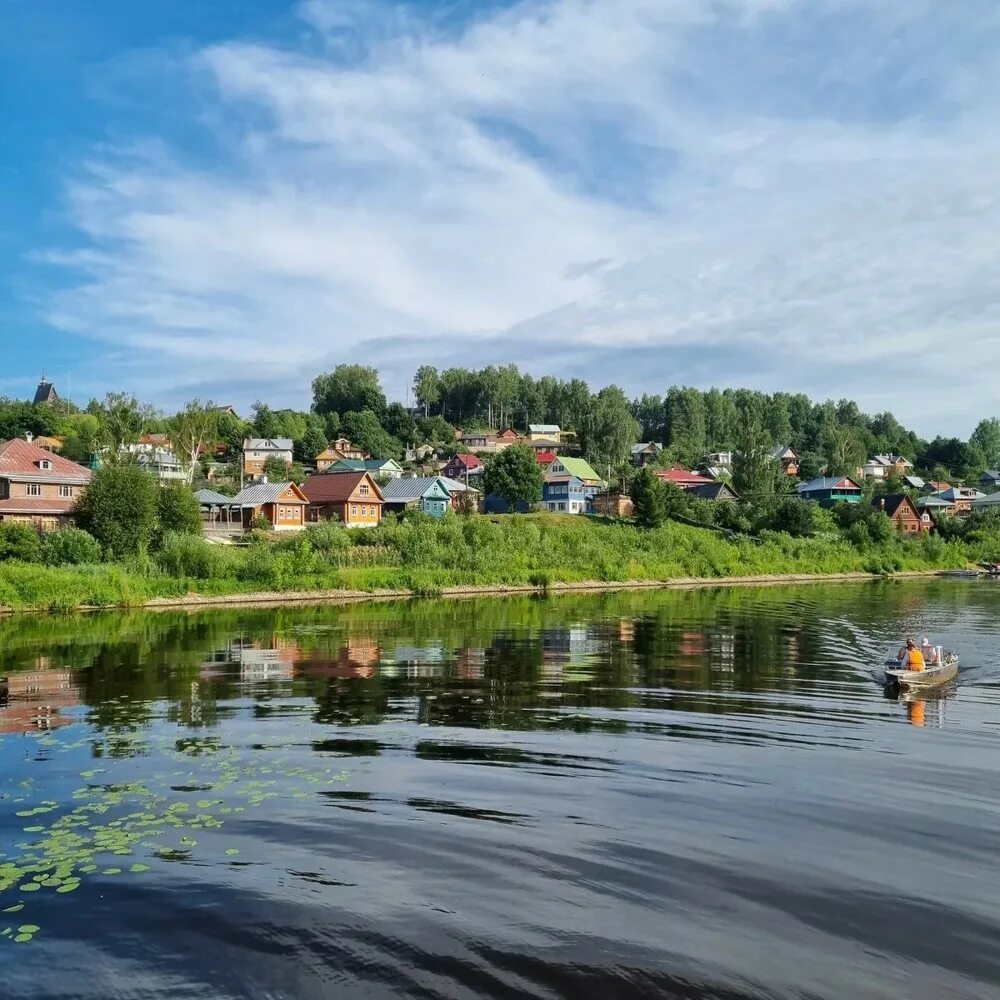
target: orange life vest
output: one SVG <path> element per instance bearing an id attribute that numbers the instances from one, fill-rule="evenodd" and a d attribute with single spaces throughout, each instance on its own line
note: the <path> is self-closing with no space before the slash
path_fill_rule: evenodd
<path id="1" fill-rule="evenodd" d="M 908 651 L 907 669 L 914 671 L 922 671 L 926 668 L 923 654 L 919 649 L 915 648 Z"/>

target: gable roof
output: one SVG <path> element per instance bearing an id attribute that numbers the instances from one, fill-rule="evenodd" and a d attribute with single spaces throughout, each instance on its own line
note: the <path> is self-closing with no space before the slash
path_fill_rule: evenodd
<path id="1" fill-rule="evenodd" d="M 807 483 L 800 483 L 797 488 L 799 493 L 814 492 L 838 488 L 845 489 L 852 489 L 862 492 L 862 486 L 850 477 L 844 476 L 842 477 L 819 477 Z"/>
<path id="2" fill-rule="evenodd" d="M 387 502 L 410 502 L 421 499 L 429 495 L 441 492 L 450 498 L 450 493 L 442 477 L 402 477 L 391 481 L 382 489 L 383 499 Z"/>
<path id="3" fill-rule="evenodd" d="M 293 447 L 293 443 L 292 439 L 284 438 L 266 439 L 262 438 L 249 438 L 244 440 L 244 451 L 266 450 L 277 451 L 292 451 Z"/>
<path id="4" fill-rule="evenodd" d="M 640 454 L 651 450 L 655 452 L 663 451 L 663 446 L 655 442 L 644 442 L 631 445 L 631 454 L 634 455 Z"/>
<path id="5" fill-rule="evenodd" d="M 902 481 L 908 486 L 915 489 L 923 489 L 926 485 L 925 481 L 920 477 L 912 475 L 907 475 L 902 477 Z"/>
<path id="6" fill-rule="evenodd" d="M 535 459 L 538 464 L 547 466 L 556 460 L 557 456 L 555 452 L 542 450 L 535 453 Z"/>
<path id="7" fill-rule="evenodd" d="M 244 489 L 232 499 L 232 503 L 253 507 L 281 501 L 282 494 L 290 490 L 296 495 L 296 501 L 285 500 L 282 502 L 307 502 L 306 498 L 300 489 L 293 481 L 258 483 Z"/>
<path id="8" fill-rule="evenodd" d="M 732 488 L 725 483 L 719 482 L 711 482 L 713 483 L 702 484 L 694 486 L 687 491 L 689 494 L 701 499 L 709 500 L 730 499 L 736 501 L 741 501 L 742 499 Z"/>
<path id="9" fill-rule="evenodd" d="M 476 455 L 465 453 L 458 453 L 451 459 L 452 463 L 456 461 L 467 469 L 471 470 L 483 466 L 482 461 Z"/>
<path id="10" fill-rule="evenodd" d="M 59 397 L 52 382 L 43 376 L 42 376 L 36 390 L 33 400 L 33 405 L 47 404 L 57 402 Z"/>
<path id="11" fill-rule="evenodd" d="M 200 505 L 205 506 L 238 506 L 237 502 L 233 497 L 229 497 L 210 489 L 205 488 L 197 490 L 194 494 Z"/>
<path id="12" fill-rule="evenodd" d="M 980 478 L 980 482 L 1000 482 L 1000 471 L 996 470 L 985 470 Z"/>
<path id="13" fill-rule="evenodd" d="M 16 478 L 34 478 L 84 483 L 89 481 L 92 475 L 90 470 L 60 455 L 20 438 L 15 438 L 0 444 L 0 477 Z M 39 464 L 42 460 L 50 463 L 51 469 L 42 469 Z"/>
<path id="14" fill-rule="evenodd" d="M 365 499 L 382 502 L 382 494 L 378 486 L 366 471 L 346 471 L 319 474 L 310 476 L 302 485 L 302 492 L 310 503 L 343 503 L 349 501 L 362 483 L 367 483 L 374 491 L 374 496 Z"/>
<path id="15" fill-rule="evenodd" d="M 348 459 L 342 458 L 333 464 L 332 471 L 337 472 L 350 471 L 359 472 L 364 471 L 376 473 L 388 467 L 402 472 L 402 467 L 393 459 Z"/>
<path id="16" fill-rule="evenodd" d="M 553 464 L 560 463 L 570 475 L 578 477 L 585 482 L 589 481 L 600 482 L 600 477 L 586 460 L 582 458 L 576 458 L 564 456 L 557 456 L 550 465 L 550 472 Z"/>
<path id="17" fill-rule="evenodd" d="M 559 425 L 553 424 L 529 424 L 528 429 L 531 434 L 553 435 L 557 435 L 561 432 Z"/>
<path id="18" fill-rule="evenodd" d="M 977 489 L 970 487 L 953 487 L 947 490 L 939 492 L 937 496 L 947 501 L 970 500 L 976 501 L 985 498 L 985 494 Z"/>
<path id="19" fill-rule="evenodd" d="M 871 503 L 872 507 L 877 510 L 882 510 L 890 517 L 894 517 L 901 507 L 909 506 L 914 513 L 916 513 L 916 509 L 911 499 L 905 494 L 888 494 L 888 495 L 873 497 Z"/>
<path id="20" fill-rule="evenodd" d="M 1000 492 L 997 492 L 973 501 L 973 506 L 978 508 L 983 507 L 997 506 L 1000 505 Z"/>
<path id="21" fill-rule="evenodd" d="M 776 459 L 798 459 L 798 454 L 794 449 L 789 446 L 783 445 L 777 445 L 772 449 L 771 456 Z"/>
<path id="22" fill-rule="evenodd" d="M 700 474 L 681 469 L 671 469 L 667 470 L 659 470 L 655 474 L 661 481 L 673 483 L 679 486 L 691 486 L 706 485 L 712 482 L 712 480 Z"/>

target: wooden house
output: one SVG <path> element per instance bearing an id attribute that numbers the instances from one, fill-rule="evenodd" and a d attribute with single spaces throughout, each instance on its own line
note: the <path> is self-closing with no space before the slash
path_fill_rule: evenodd
<path id="1" fill-rule="evenodd" d="M 327 520 L 336 520 L 348 527 L 371 527 L 380 524 L 384 499 L 377 484 L 368 472 L 354 472 L 324 473 L 311 476 L 304 482 L 301 489 L 309 504 L 306 514 L 307 521 L 311 523 Z"/>
<path id="2" fill-rule="evenodd" d="M 630 453 L 631 464 L 635 467 L 640 468 L 654 463 L 658 458 L 663 449 L 663 445 L 653 442 L 648 442 L 644 443 L 636 443 L 631 446 Z"/>
<path id="3" fill-rule="evenodd" d="M 558 456 L 549 465 L 546 470 L 546 477 L 552 476 L 557 477 L 574 476 L 579 478 L 588 491 L 588 495 L 592 495 L 606 488 L 606 484 L 592 467 L 585 459 L 565 456 Z"/>
<path id="4" fill-rule="evenodd" d="M 18 438 L 0 444 L 0 521 L 12 521 L 31 525 L 41 530 L 53 530 L 71 525 L 73 521 L 73 508 L 89 484 L 92 474 L 90 470 L 59 455 L 38 446 L 30 441 Z"/>
<path id="5" fill-rule="evenodd" d="M 973 487 L 953 487 L 934 495 L 951 504 L 950 514 L 960 517 L 968 516 L 972 511 L 974 503 L 985 498 L 986 494 Z"/>
<path id="6" fill-rule="evenodd" d="M 294 482 L 284 482 L 261 482 L 248 487 L 232 498 L 234 504 L 241 508 L 244 527 L 250 528 L 255 517 L 262 516 L 269 521 L 275 531 L 303 530 L 306 522 L 305 513 L 308 501 L 301 489 Z"/>
<path id="7" fill-rule="evenodd" d="M 703 475 L 680 468 L 674 468 L 663 470 L 658 470 L 655 474 L 663 483 L 671 483 L 679 488 L 687 490 L 700 486 L 713 484 L 713 480 Z"/>
<path id="8" fill-rule="evenodd" d="M 713 482 L 706 484 L 700 484 L 688 488 L 686 492 L 699 499 L 709 500 L 715 502 L 732 502 L 739 503 L 743 500 L 730 486 L 723 482 Z"/>
<path id="9" fill-rule="evenodd" d="M 809 482 L 799 484 L 798 489 L 799 496 L 804 500 L 814 501 L 825 507 L 830 507 L 837 503 L 857 503 L 861 501 L 863 493 L 861 485 L 855 480 L 849 477 L 819 477 Z"/>
<path id="10" fill-rule="evenodd" d="M 244 441 L 243 450 L 243 472 L 246 477 L 253 480 L 263 477 L 265 473 L 265 463 L 270 459 L 276 459 L 280 461 L 286 466 L 291 466 L 293 459 L 293 443 L 291 439 L 281 438 L 270 439 L 258 438 L 249 438 Z"/>
<path id="11" fill-rule="evenodd" d="M 397 478 L 403 476 L 403 468 L 396 460 L 392 459 L 341 459 L 333 464 L 328 471 L 333 472 L 367 472 L 373 476 L 392 478 Z"/>
<path id="12" fill-rule="evenodd" d="M 400 513 L 408 509 L 417 509 L 434 517 L 442 517 L 451 507 L 451 495 L 441 477 L 406 477 L 393 479 L 381 489 L 385 512 Z"/>
<path id="13" fill-rule="evenodd" d="M 884 479 L 894 475 L 901 477 L 908 474 L 912 468 L 912 464 L 904 457 L 893 453 L 877 455 L 867 461 L 861 469 L 860 474 L 865 478 Z"/>
<path id="14" fill-rule="evenodd" d="M 784 474 L 791 477 L 797 477 L 799 473 L 800 456 L 791 446 L 779 445 L 772 450 L 772 457 L 781 464 L 782 468 Z"/>
<path id="15" fill-rule="evenodd" d="M 499 451 L 514 444 L 520 443 L 520 435 L 511 428 L 505 428 L 498 433 L 496 437 L 495 450 Z"/>
<path id="16" fill-rule="evenodd" d="M 452 457 L 443 469 L 443 475 L 452 479 L 460 480 L 464 477 L 477 477 L 482 474 L 485 468 L 484 463 L 476 455 L 468 453 L 459 453 Z"/>
<path id="17" fill-rule="evenodd" d="M 991 469 L 983 472 L 978 480 L 984 491 L 988 489 L 993 490 L 1000 489 L 1000 471 Z"/>
<path id="18" fill-rule="evenodd" d="M 528 429 L 528 440 L 530 444 L 538 441 L 559 444 L 561 439 L 561 430 L 558 424 L 529 424 Z"/>
<path id="19" fill-rule="evenodd" d="M 342 460 L 365 460 L 370 457 L 368 453 L 356 446 L 347 437 L 339 437 L 332 442 L 315 458 L 317 471 L 324 472 L 329 470 L 333 465 Z"/>
<path id="20" fill-rule="evenodd" d="M 903 534 L 918 534 L 930 531 L 934 525 L 929 511 L 920 511 L 907 494 L 890 494 L 873 498 L 871 502 L 873 508 L 882 512 L 889 518 L 895 528 Z"/>

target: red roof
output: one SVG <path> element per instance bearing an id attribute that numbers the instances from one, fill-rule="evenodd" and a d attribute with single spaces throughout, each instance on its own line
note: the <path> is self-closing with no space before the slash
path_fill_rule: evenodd
<path id="1" fill-rule="evenodd" d="M 680 469 L 670 469 L 668 470 L 661 470 L 656 472 L 657 477 L 665 482 L 670 482 L 682 487 L 686 486 L 705 485 L 715 482 L 712 479 L 695 473 Z"/>
<path id="2" fill-rule="evenodd" d="M 377 485 L 366 472 L 343 472 L 323 473 L 310 476 L 300 488 L 310 503 L 345 503 L 351 500 L 355 492 L 362 483 L 367 481 L 374 489 L 374 495 L 366 499 L 370 502 L 383 502 Z"/>
<path id="3" fill-rule="evenodd" d="M 541 465 L 548 465 L 555 461 L 558 456 L 554 452 L 548 451 L 538 451 L 535 456 L 536 462 Z"/>
<path id="4" fill-rule="evenodd" d="M 77 498 L 47 497 L 17 497 L 0 500 L 0 513 L 42 515 L 46 514 L 61 515 L 71 513 Z"/>
<path id="5" fill-rule="evenodd" d="M 471 470 L 477 468 L 483 464 L 481 460 L 474 454 L 462 453 L 457 453 L 451 461 L 457 461 L 467 469 Z"/>
<path id="6" fill-rule="evenodd" d="M 0 445 L 0 477 L 18 479 L 34 477 L 56 481 L 61 479 L 76 482 L 87 482 L 91 477 L 90 470 L 68 459 L 20 438 L 14 438 Z M 39 466 L 42 461 L 48 462 L 51 467 L 46 469 Z"/>

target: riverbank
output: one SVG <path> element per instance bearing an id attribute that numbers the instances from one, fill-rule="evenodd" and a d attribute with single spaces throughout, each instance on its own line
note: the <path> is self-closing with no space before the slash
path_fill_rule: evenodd
<path id="1" fill-rule="evenodd" d="M 931 538 L 897 538 L 860 546 L 838 536 L 796 538 L 780 533 L 724 537 L 713 531 L 672 522 L 651 531 L 630 524 L 577 517 L 537 516 L 496 519 L 478 517 L 396 522 L 360 533 L 325 524 L 297 535 L 260 537 L 241 549 L 208 544 L 196 536 L 171 536 L 156 553 L 127 561 L 73 566 L 51 566 L 13 562 L 0 563 L 0 609 L 7 611 L 68 611 L 104 608 L 189 607 L 341 601 L 422 596 L 444 596 L 783 583 L 874 578 L 964 568 L 977 556 L 965 543 Z"/>

